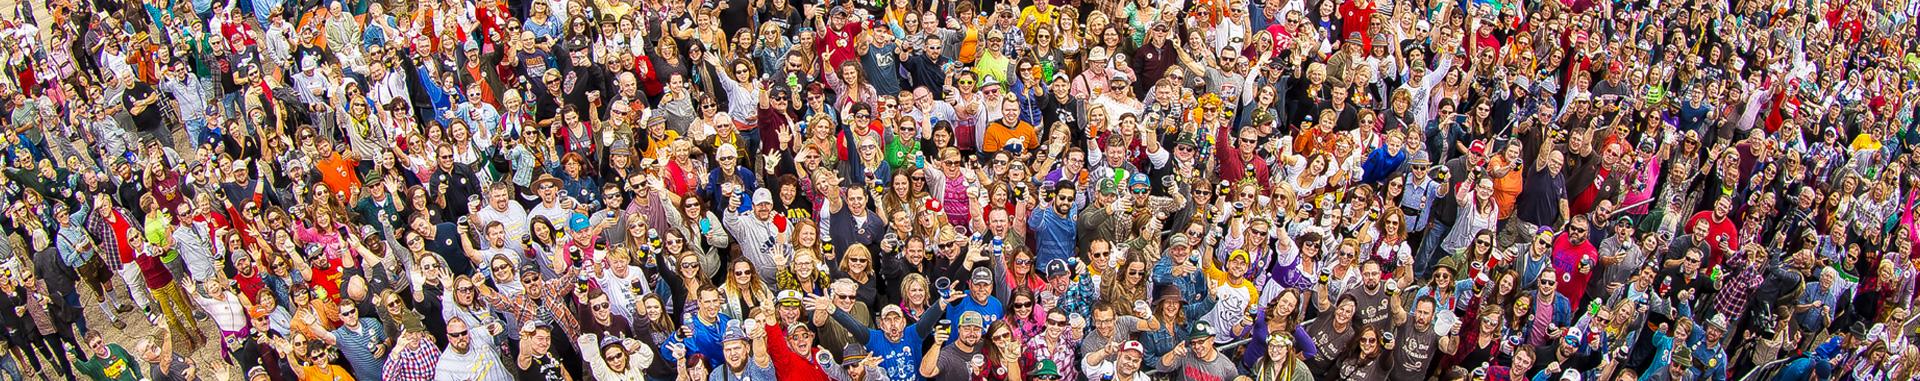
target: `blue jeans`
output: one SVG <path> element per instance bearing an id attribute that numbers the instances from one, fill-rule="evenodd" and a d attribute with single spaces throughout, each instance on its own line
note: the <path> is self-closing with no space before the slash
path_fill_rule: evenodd
<path id="1" fill-rule="evenodd" d="M 1430 222 L 1419 247 L 1416 251 L 1414 261 L 1414 274 L 1419 279 L 1425 279 L 1430 276 L 1431 269 L 1437 262 L 1438 258 L 1448 255 L 1443 252 L 1435 255 L 1450 230 L 1450 225 L 1441 224 Z"/>
<path id="2" fill-rule="evenodd" d="M 17 361 L 11 354 L 0 354 L 0 371 L 4 371 L 9 380 L 18 381 L 24 381 L 25 379 L 21 369 Z M 25 350 L 32 350 L 29 348 L 22 348 Z"/>
<path id="3" fill-rule="evenodd" d="M 215 134 L 210 133 L 208 123 L 205 117 L 198 117 L 185 120 L 184 123 L 188 137 L 194 144 L 197 147 L 202 144 L 207 144 L 215 140 Z"/>
<path id="4" fill-rule="evenodd" d="M 223 95 L 220 101 L 223 115 L 229 119 L 237 118 L 244 109 L 244 91 L 237 91 Z"/>

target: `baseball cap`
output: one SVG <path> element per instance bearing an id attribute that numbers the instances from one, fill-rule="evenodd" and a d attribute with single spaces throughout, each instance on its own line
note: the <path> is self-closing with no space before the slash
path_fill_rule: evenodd
<path id="1" fill-rule="evenodd" d="M 904 316 L 903 311 L 901 307 L 895 304 L 886 304 L 882 309 L 879 316 L 884 317 L 888 315 L 893 315 Z"/>
<path id="2" fill-rule="evenodd" d="M 973 283 L 992 283 L 993 277 L 991 270 L 985 267 L 976 267 L 973 271 L 970 280 Z"/>
<path id="3" fill-rule="evenodd" d="M 1183 233 L 1176 233 L 1168 239 L 1168 248 L 1177 247 L 1191 247 L 1191 238 Z"/>
<path id="4" fill-rule="evenodd" d="M 984 319 L 978 312 L 972 311 L 965 311 L 959 317 L 959 327 L 971 327 L 984 328 Z"/>
<path id="5" fill-rule="evenodd" d="M 1199 322 L 1196 322 L 1190 331 L 1187 338 L 1190 341 L 1203 339 L 1212 337 L 1215 335 L 1211 326 L 1211 325 L 1203 321 Z"/>
<path id="6" fill-rule="evenodd" d="M 1045 274 L 1049 277 L 1067 275 L 1069 270 L 1068 266 L 1064 260 L 1060 259 L 1054 259 L 1049 261 L 1048 261 L 1044 268 L 1045 270 Z"/>
<path id="7" fill-rule="evenodd" d="M 765 188 L 757 188 L 752 195 L 752 203 L 755 205 L 766 203 L 772 203 L 772 197 L 770 191 Z"/>

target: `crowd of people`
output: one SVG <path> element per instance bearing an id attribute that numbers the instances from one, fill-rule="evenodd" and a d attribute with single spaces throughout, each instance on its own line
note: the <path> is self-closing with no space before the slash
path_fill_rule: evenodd
<path id="1" fill-rule="evenodd" d="M 0 96 L 7 110 L 0 226 L 0 375 L 10 380 L 597 381 L 724 380 L 1492 380 L 1913 380 L 1920 375 L 1916 288 L 1920 155 L 1907 150 L 1920 142 L 1920 1 L 1906 0 L 872 0 L 187 0 L 28 0 L 0 17 Z"/>

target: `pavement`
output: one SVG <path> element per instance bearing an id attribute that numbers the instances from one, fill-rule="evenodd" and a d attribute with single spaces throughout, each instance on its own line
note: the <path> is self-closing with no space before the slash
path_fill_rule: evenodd
<path id="1" fill-rule="evenodd" d="M 115 314 L 127 326 L 122 329 L 113 328 L 106 316 L 115 312 L 98 308 L 100 297 L 83 287 L 79 291 L 82 295 L 85 316 L 90 329 L 101 332 L 108 342 L 122 345 L 131 351 L 134 344 L 139 338 L 156 336 L 162 332 L 160 325 L 151 323 L 142 311 L 137 308 L 130 312 Z M 225 381 L 244 380 L 243 370 L 225 360 L 216 338 L 220 337 L 217 329 L 210 320 L 197 320 L 197 327 L 205 338 L 196 349 L 190 352 L 186 350 L 189 345 L 184 335 L 175 335 L 175 350 L 193 362 L 196 372 L 203 381 Z M 45 23 L 52 18 L 45 13 L 44 0 L 0 0 L 0 12 L 7 19 L 12 20 L 20 1 L 31 1 L 35 19 Z M 50 363 L 43 363 L 44 369 L 36 376 L 27 379 L 62 380 L 61 372 Z M 31 372 L 34 365 L 22 358 L 19 362 L 23 372 Z M 128 301 L 124 284 L 112 292 L 119 294 L 118 299 Z M 180 147 L 179 152 L 186 153 L 194 151 L 187 147 Z M 40 25 L 43 34 L 51 30 L 50 26 Z"/>

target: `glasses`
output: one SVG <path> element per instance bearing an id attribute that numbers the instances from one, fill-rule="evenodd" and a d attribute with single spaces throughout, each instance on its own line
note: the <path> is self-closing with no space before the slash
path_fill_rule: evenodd
<path id="1" fill-rule="evenodd" d="M 1128 272 L 1127 270 L 1127 275 L 1134 276 L 1140 276 L 1145 274 L 1145 270 L 1129 270 Z"/>
<path id="2" fill-rule="evenodd" d="M 848 258 L 849 263 L 854 263 L 865 264 L 870 262 L 870 260 L 866 258 Z"/>
<path id="3" fill-rule="evenodd" d="M 472 292 L 476 289 L 472 286 L 462 286 L 455 289 L 457 290 L 455 291 L 464 293 L 468 292 Z"/>
<path id="4" fill-rule="evenodd" d="M 856 296 L 850 295 L 835 295 L 836 300 L 850 301 L 854 300 Z"/>
<path id="5" fill-rule="evenodd" d="M 597 311 L 605 311 L 610 309 L 610 303 L 597 303 L 591 306 L 592 310 Z"/>
<path id="6" fill-rule="evenodd" d="M 733 273 L 737 276 L 743 277 L 752 275 L 752 271 L 750 270 L 738 270 Z"/>
<path id="7" fill-rule="evenodd" d="M 1024 302 L 1016 302 L 1014 305 L 1015 308 L 1030 308 L 1034 307 L 1035 303 L 1031 301 Z"/>
<path id="8" fill-rule="evenodd" d="M 1018 259 L 1013 262 L 1017 265 L 1032 265 L 1033 263 L 1034 262 L 1030 259 Z"/>
<path id="9" fill-rule="evenodd" d="M 1063 319 L 1062 320 L 1058 320 L 1048 319 L 1048 325 L 1056 327 L 1064 327 L 1068 325 L 1067 321 Z"/>
<path id="10" fill-rule="evenodd" d="M 469 332 L 465 330 L 454 332 L 448 332 L 448 338 L 462 338 L 467 336 Z"/>
<path id="11" fill-rule="evenodd" d="M 353 310 L 341 310 L 340 315 L 344 317 L 349 317 L 356 316 L 357 311 Z"/>
<path id="12" fill-rule="evenodd" d="M 1089 256 L 1094 257 L 1105 257 L 1110 255 L 1110 251 L 1094 251 L 1089 253 Z"/>
<path id="13" fill-rule="evenodd" d="M 684 269 L 694 269 L 698 268 L 699 264 L 698 262 L 693 262 L 681 262 L 680 267 Z"/>

